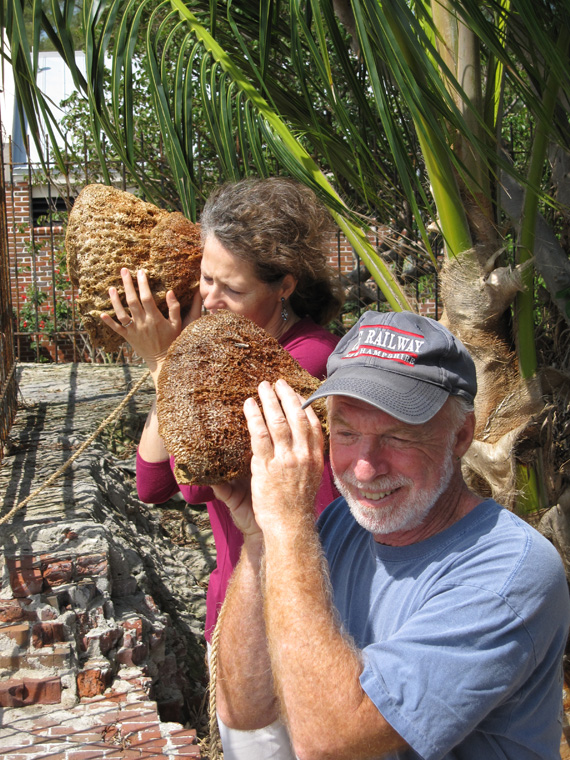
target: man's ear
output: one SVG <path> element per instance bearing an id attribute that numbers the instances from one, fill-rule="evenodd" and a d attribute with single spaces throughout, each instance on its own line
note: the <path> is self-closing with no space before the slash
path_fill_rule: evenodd
<path id="1" fill-rule="evenodd" d="M 466 416 L 465 420 L 461 427 L 457 429 L 453 454 L 460 458 L 466 453 L 474 437 L 475 421 L 475 416 L 473 412 L 469 412 Z"/>

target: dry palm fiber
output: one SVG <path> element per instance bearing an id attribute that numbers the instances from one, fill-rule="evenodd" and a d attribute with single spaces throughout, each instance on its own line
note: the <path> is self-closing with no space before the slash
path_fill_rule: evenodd
<path id="1" fill-rule="evenodd" d="M 258 399 L 257 388 L 262 380 L 273 383 L 283 377 L 301 396 L 308 397 L 321 383 L 303 369 L 273 337 L 245 317 L 221 310 L 192 322 L 171 345 L 158 379 L 157 404 L 159 431 L 168 452 L 176 461 L 175 476 L 178 482 L 197 485 L 214 485 L 248 474 L 251 455 L 250 440 L 243 409 L 244 402 L 249 396 Z M 325 427 L 326 423 L 325 399 L 312 405 Z"/>
<path id="2" fill-rule="evenodd" d="M 120 272 L 121 267 L 125 266 L 133 273 L 142 267 L 146 270 L 151 290 L 161 314 L 168 315 L 165 297 L 169 289 L 174 290 L 183 310 L 189 307 L 194 293 L 199 283 L 201 254 L 202 250 L 199 227 L 177 212 L 172 213 L 141 200 L 132 194 L 104 185 L 93 184 L 85 187 L 76 199 L 69 216 L 66 238 L 68 272 L 72 282 L 79 292 L 77 302 L 84 326 L 94 345 L 103 347 L 106 351 L 115 351 L 124 339 L 103 324 L 100 318 L 100 311 L 114 312 L 107 291 L 114 285 L 123 299 L 124 293 Z"/>

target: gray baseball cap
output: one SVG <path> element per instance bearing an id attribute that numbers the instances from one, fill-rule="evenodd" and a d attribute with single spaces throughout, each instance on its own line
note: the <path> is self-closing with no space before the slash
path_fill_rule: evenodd
<path id="1" fill-rule="evenodd" d="M 441 408 L 450 395 L 460 396 L 472 405 L 477 391 L 476 372 L 474 362 L 464 345 L 448 330 L 437 321 L 407 311 L 382 313 L 369 311 L 363 314 L 358 321 L 340 341 L 327 361 L 327 378 L 302 406 L 306 407 L 318 398 L 334 395 L 340 395 L 364 401 L 409 424 L 422 424 L 431 419 Z"/>

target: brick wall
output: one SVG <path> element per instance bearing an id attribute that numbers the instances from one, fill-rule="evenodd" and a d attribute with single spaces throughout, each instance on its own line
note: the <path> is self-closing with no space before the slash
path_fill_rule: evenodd
<path id="1" fill-rule="evenodd" d="M 63 252 L 64 237 L 63 228 L 55 223 L 53 227 L 31 227 L 31 188 L 26 177 L 7 186 L 7 225 L 12 305 L 16 316 L 15 335 L 17 355 L 20 361 L 94 361 L 94 355 L 84 340 L 78 317 L 74 309 L 74 291 L 63 267 L 59 266 L 57 251 Z M 351 245 L 341 233 L 331 236 L 329 262 L 342 275 L 346 275 L 355 269 L 356 261 Z M 417 307 L 419 312 L 428 316 L 436 316 L 435 301 L 421 299 Z M 368 236 L 374 247 L 380 244 L 389 231 L 387 227 L 379 227 L 377 231 Z M 361 308 L 377 301 L 375 284 L 369 279 L 367 286 L 372 295 L 362 303 Z M 40 294 L 37 311 L 33 296 L 38 290 Z"/>
<path id="2" fill-rule="evenodd" d="M 74 361 L 73 337 L 64 333 L 73 329 L 73 320 L 61 319 L 62 304 L 72 307 L 73 290 L 65 273 L 65 268 L 60 268 L 57 252 L 63 250 L 64 235 L 62 226 L 56 224 L 52 227 L 31 227 L 31 190 L 26 178 L 7 186 L 7 209 L 8 250 L 12 306 L 16 316 L 15 333 L 17 355 L 20 361 L 49 360 Z M 37 290 L 40 294 L 36 310 L 34 295 Z M 57 330 L 60 334 L 55 339 L 52 334 Z"/>

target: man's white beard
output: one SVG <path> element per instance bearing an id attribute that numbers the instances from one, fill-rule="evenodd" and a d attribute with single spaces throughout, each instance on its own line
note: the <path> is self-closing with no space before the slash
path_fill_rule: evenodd
<path id="1" fill-rule="evenodd" d="M 389 492 L 401 486 L 414 486 L 414 480 L 403 476 L 380 478 L 371 483 L 362 484 L 350 475 L 345 475 L 342 482 L 333 469 L 335 483 L 340 493 L 346 500 L 354 518 L 362 527 L 375 535 L 384 535 L 416 528 L 422 523 L 449 484 L 453 474 L 453 455 L 450 441 L 447 446 L 438 483 L 430 490 L 412 491 L 406 502 L 398 501 L 391 507 L 381 507 L 373 508 L 365 507 L 350 493 L 347 484 L 366 492 L 373 491 Z"/>

